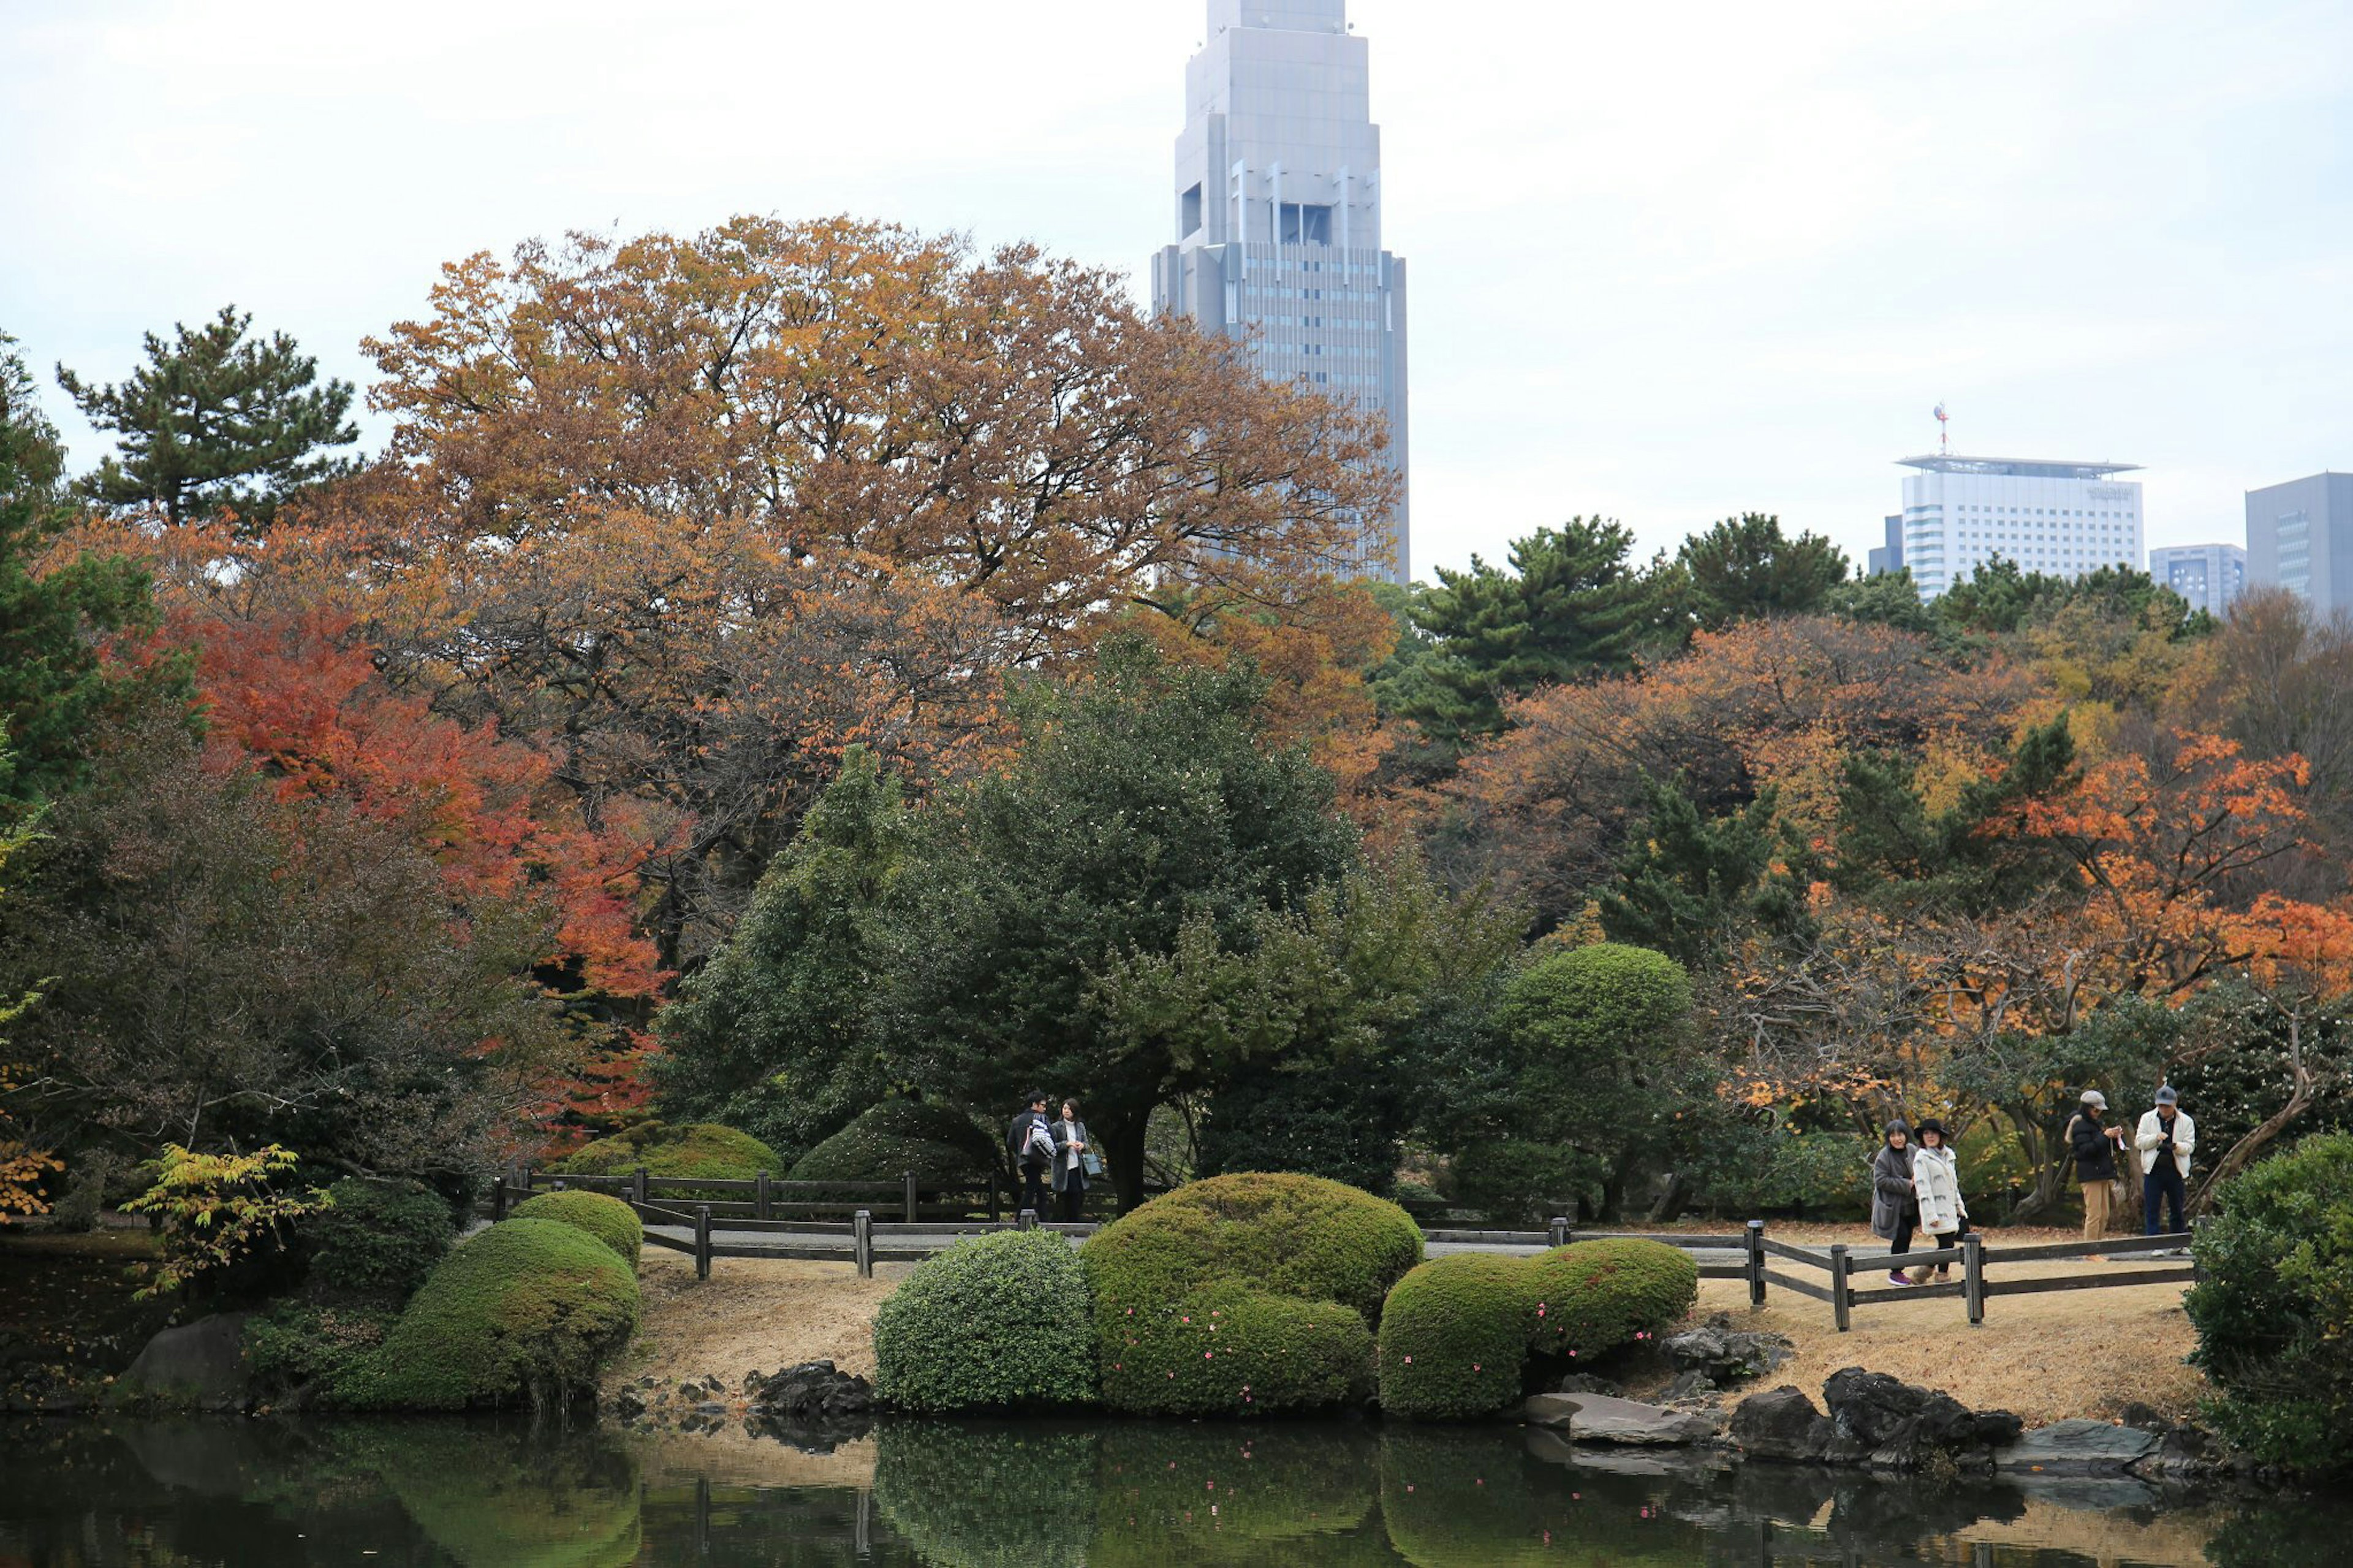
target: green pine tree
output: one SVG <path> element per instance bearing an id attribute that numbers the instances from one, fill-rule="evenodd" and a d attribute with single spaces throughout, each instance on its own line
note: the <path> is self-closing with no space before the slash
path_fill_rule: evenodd
<path id="1" fill-rule="evenodd" d="M 174 526 L 231 510 L 248 531 L 265 529 L 285 499 L 347 468 L 324 450 L 357 441 L 357 428 L 347 421 L 354 389 L 339 379 L 317 384 L 317 363 L 283 332 L 248 339 L 251 317 L 229 306 L 195 331 L 179 324 L 174 343 L 145 333 L 145 362 L 121 384 L 94 386 L 60 363 L 58 379 L 95 427 L 119 434 L 121 450 L 75 486 L 79 495 L 109 507 L 158 506 Z"/>
<path id="2" fill-rule="evenodd" d="M 1714 630 L 1744 618 L 1817 613 L 1850 572 L 1846 554 L 1824 537 L 1808 531 L 1789 539 L 1776 516 L 1753 512 L 1721 521 L 1685 541 L 1677 557 L 1688 578 L 1693 609 L 1702 627 Z"/>

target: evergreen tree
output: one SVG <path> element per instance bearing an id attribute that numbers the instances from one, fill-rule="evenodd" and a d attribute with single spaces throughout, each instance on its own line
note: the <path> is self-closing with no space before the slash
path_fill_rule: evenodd
<path id="1" fill-rule="evenodd" d="M 1628 563 L 1633 536 L 1619 523 L 1577 516 L 1557 529 L 1545 528 L 1510 546 L 1508 572 L 1474 557 L 1467 573 L 1439 569 L 1441 586 L 1427 591 L 1410 611 L 1416 624 L 1438 641 L 1437 654 L 1420 666 L 1420 679 L 1400 692 L 1401 710 L 1439 741 L 1455 743 L 1504 730 L 1503 700 L 1551 685 L 1632 668 L 1642 647 L 1658 638 L 1671 617 L 1659 582 Z"/>
<path id="2" fill-rule="evenodd" d="M 174 343 L 145 333 L 145 362 L 122 384 L 94 386 L 60 364 L 58 379 L 95 427 L 120 435 L 121 457 L 111 457 L 75 487 L 85 498 L 111 507 L 159 506 L 174 526 L 231 509 L 248 530 L 266 529 L 278 505 L 302 489 L 343 470 L 346 464 L 322 452 L 357 441 L 357 430 L 347 419 L 354 389 L 339 379 L 317 384 L 317 363 L 283 332 L 248 340 L 251 317 L 229 306 L 195 331 L 179 324 Z"/>
<path id="3" fill-rule="evenodd" d="M 1737 620 L 1768 616 L 1811 614 L 1821 609 L 1831 593 L 1848 578 L 1850 559 L 1826 538 L 1809 532 L 1788 538 L 1776 516 L 1751 512 L 1721 521 L 1685 541 L 1677 557 L 1688 579 L 1693 611 L 1700 626 L 1712 631 Z"/>
<path id="4" fill-rule="evenodd" d="M 1767 788 L 1744 811 L 1712 820 L 1704 816 L 1685 788 L 1645 779 L 1649 813 L 1647 826 L 1621 861 L 1615 884 L 1596 894 L 1599 921 L 1609 940 L 1667 953 L 1690 967 L 1704 967 L 1718 959 L 1734 928 L 1752 920 L 1785 929 L 1803 921 L 1802 892 L 1790 876 L 1770 874 L 1778 846 L 1774 822 L 1778 792 Z"/>
<path id="5" fill-rule="evenodd" d="M 0 333 L 0 824 L 22 814 L 41 800 L 79 785 L 87 776 L 87 739 L 100 719 L 130 710 L 148 693 L 185 700 L 188 690 L 185 664 L 168 658 L 134 669 L 109 658 L 104 644 L 110 633 L 152 626 L 154 615 L 148 577 L 132 563 L 85 554 L 37 574 L 36 566 L 67 521 L 56 496 L 64 459 L 55 434 L 32 402 L 32 383 L 11 339 Z"/>

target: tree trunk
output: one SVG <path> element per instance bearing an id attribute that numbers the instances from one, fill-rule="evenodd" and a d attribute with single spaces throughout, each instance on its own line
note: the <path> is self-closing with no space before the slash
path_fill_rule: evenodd
<path id="1" fill-rule="evenodd" d="M 1150 1107 L 1096 1116 L 1105 1144 L 1105 1167 L 1112 1180 L 1120 1214 L 1129 1212 L 1143 1202 L 1147 1129 Z"/>
<path id="2" fill-rule="evenodd" d="M 2241 1139 L 2209 1172 L 2191 1195 L 2187 1214 L 2193 1218 L 2206 1214 L 2221 1184 L 2246 1166 L 2288 1126 L 2310 1107 L 2316 1097 L 2313 1076 L 2299 1064 L 2294 1089 L 2286 1105 Z"/>

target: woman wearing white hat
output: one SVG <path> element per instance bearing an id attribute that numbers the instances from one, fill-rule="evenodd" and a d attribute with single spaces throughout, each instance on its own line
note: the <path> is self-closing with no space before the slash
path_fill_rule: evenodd
<path id="1" fill-rule="evenodd" d="M 2082 1188 L 2084 1213 L 2084 1239 L 2095 1242 L 2105 1234 L 2110 1222 L 2115 1183 L 2117 1178 L 2116 1155 L 2122 1145 L 2124 1129 L 2103 1123 L 2107 1106 L 2104 1094 L 2095 1089 L 2083 1091 L 2078 1114 L 2069 1121 L 2066 1137 Z"/>

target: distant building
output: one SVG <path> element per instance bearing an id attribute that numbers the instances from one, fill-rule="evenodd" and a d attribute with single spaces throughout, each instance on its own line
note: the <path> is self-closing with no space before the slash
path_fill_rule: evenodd
<path id="1" fill-rule="evenodd" d="M 1929 454 L 1898 460 L 1919 472 L 1905 479 L 1901 563 L 1908 566 L 1924 599 L 1935 599 L 2000 555 L 2025 571 L 2072 578 L 2105 566 L 2137 567 L 2143 557 L 2142 486 L 2112 476 L 2137 469 L 2137 465 Z"/>
<path id="2" fill-rule="evenodd" d="M 1406 582 L 1409 566 L 1409 511 L 1402 489 L 1408 478 L 1407 286 L 1405 263 L 1383 248 L 1380 132 L 1369 117 L 1368 45 L 1348 30 L 1345 0 L 1208 0 L 1208 42 L 1187 66 L 1187 123 L 1176 142 L 1173 194 L 1177 240 L 1154 257 L 1152 274 L 1155 310 L 1189 315 L 1207 331 L 1252 338 L 1251 352 L 1264 375 L 1303 382 L 1388 420 L 1388 461 L 1401 480 L 1396 516 L 1367 521 L 1366 574 Z"/>
<path id="3" fill-rule="evenodd" d="M 2148 554 L 2148 574 L 2185 600 L 2192 610 L 2202 610 L 2222 618 L 2245 589 L 2248 552 L 2234 544 L 2214 543 L 2150 548 Z"/>
<path id="4" fill-rule="evenodd" d="M 1904 568 L 1903 534 L 1904 517 L 1899 513 L 1883 518 L 1883 545 L 1871 549 L 1867 552 L 1868 575 L 1891 574 Z"/>
<path id="5" fill-rule="evenodd" d="M 2250 491 L 2246 495 L 2246 569 L 2249 586 L 2281 586 L 2305 598 L 2324 616 L 2353 609 L 2353 474 L 2327 472 Z"/>

